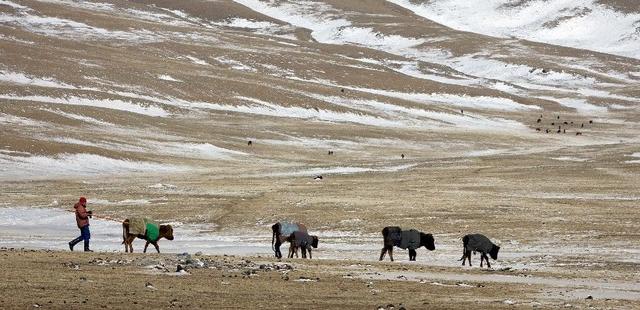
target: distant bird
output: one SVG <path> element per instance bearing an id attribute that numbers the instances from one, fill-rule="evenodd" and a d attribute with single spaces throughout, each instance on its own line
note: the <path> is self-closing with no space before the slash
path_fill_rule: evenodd
<path id="1" fill-rule="evenodd" d="M 547 133 L 549 133 L 549 129 L 548 128 L 544 131 Z"/>
<path id="2" fill-rule="evenodd" d="M 582 123 L 581 126 L 582 129 L 584 127 L 584 123 Z"/>
<path id="3" fill-rule="evenodd" d="M 557 133 L 561 133 L 561 130 L 559 129 L 558 128 Z"/>
<path id="4" fill-rule="evenodd" d="M 565 121 L 564 124 L 567 125 L 568 123 L 569 122 Z"/>
<path id="5" fill-rule="evenodd" d="M 592 124 L 594 122 L 591 120 L 589 120 L 589 123 Z"/>
<path id="6" fill-rule="evenodd" d="M 252 145 L 252 141 L 250 139 L 247 143 L 248 146 L 251 146 Z"/>
<path id="7" fill-rule="evenodd" d="M 461 114 L 465 114 L 464 113 L 463 109 L 460 109 Z"/>
<path id="8" fill-rule="evenodd" d="M 576 136 L 581 135 L 583 134 L 580 132 L 576 132 Z"/>
<path id="9" fill-rule="evenodd" d="M 557 116 L 557 119 L 560 119 L 560 116 Z"/>
<path id="10" fill-rule="evenodd" d="M 541 131 L 541 128 L 536 128 L 536 131 Z"/>
<path id="11" fill-rule="evenodd" d="M 404 159 L 405 157 L 405 155 L 403 154 L 401 154 L 401 158 Z"/>
<path id="12" fill-rule="evenodd" d="M 322 180 L 323 179 L 322 175 L 317 175 L 319 176 L 314 177 L 314 180 Z"/>
<path id="13" fill-rule="evenodd" d="M 341 88 L 341 92 L 344 93 L 345 91 L 345 89 L 343 88 Z"/>
<path id="14" fill-rule="evenodd" d="M 551 125 L 554 126 L 555 126 L 555 122 L 552 122 Z"/>
<path id="15" fill-rule="evenodd" d="M 538 120 L 537 118 L 537 123 L 540 123 L 541 121 L 540 117 Z"/>

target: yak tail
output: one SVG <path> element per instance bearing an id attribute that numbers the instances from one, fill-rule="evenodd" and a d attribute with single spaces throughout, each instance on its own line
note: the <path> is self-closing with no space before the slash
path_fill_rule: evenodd
<path id="1" fill-rule="evenodd" d="M 469 240 L 468 236 L 464 236 L 462 239 L 463 243 L 463 254 L 460 260 L 458 261 L 463 261 L 465 258 L 467 254 L 467 247 Z"/>
<path id="2" fill-rule="evenodd" d="M 275 253 L 275 242 L 276 232 L 274 231 L 272 235 L 272 249 Z"/>
<path id="3" fill-rule="evenodd" d="M 464 247 L 463 249 L 463 253 L 462 257 L 457 261 L 461 261 L 465 259 L 466 253 L 466 247 Z"/>

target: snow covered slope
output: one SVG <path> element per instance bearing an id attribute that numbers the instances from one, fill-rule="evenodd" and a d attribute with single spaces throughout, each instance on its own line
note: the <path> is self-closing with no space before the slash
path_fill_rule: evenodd
<path id="1" fill-rule="evenodd" d="M 527 0 L 521 1 L 499 0 L 440 0 L 436 1 L 394 0 L 387 0 L 410 10 L 419 15 L 455 29 L 508 38 L 512 37 L 565 46 L 585 49 L 640 59 L 640 3 L 631 0 L 630 11 L 624 10 L 619 7 L 607 5 L 607 1 L 585 0 Z"/>
<path id="2" fill-rule="evenodd" d="M 0 1 L 0 40 L 3 46 L 0 64 L 0 129 L 4 135 L 0 148 L 0 180 L 22 180 L 137 173 L 182 173 L 209 171 L 212 166 L 248 170 L 257 165 L 266 176 L 301 170 L 310 160 L 318 167 L 350 166 L 365 171 L 372 166 L 395 166 L 379 160 L 410 148 L 425 158 L 459 156 L 494 149 L 517 151 L 606 143 L 634 138 L 631 124 L 637 109 L 640 61 L 558 46 L 510 39 L 515 28 L 522 37 L 571 35 L 578 41 L 606 49 L 610 47 L 632 52 L 638 35 L 633 33 L 637 13 L 616 11 L 595 2 L 523 1 L 507 6 L 503 2 L 409 1 L 288 1 L 230 0 L 213 2 L 194 0 L 179 2 L 160 0 L 98 2 L 53 0 L 39 1 Z M 332 158 L 317 158 L 332 141 L 347 141 L 350 164 L 334 163 Z M 540 132 L 556 133 L 559 127 L 550 119 L 560 113 L 568 119 L 561 136 L 544 136 Z M 461 15 L 469 29 L 447 24 L 459 20 L 451 12 Z M 456 30 L 482 29 L 499 38 Z M 249 147 L 247 140 L 282 141 Z M 426 136 L 437 136 L 438 143 L 417 143 Z M 583 126 L 593 119 L 608 126 Z M 601 30 L 612 35 L 600 40 Z M 596 32 L 590 23 L 603 24 Z M 596 18 L 616 21 L 605 24 Z M 492 20 L 490 27 L 480 22 Z"/>

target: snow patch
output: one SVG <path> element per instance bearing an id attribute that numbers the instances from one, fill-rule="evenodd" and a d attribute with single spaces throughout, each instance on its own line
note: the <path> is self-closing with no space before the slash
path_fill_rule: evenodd
<path id="1" fill-rule="evenodd" d="M 258 71 L 256 69 L 250 66 L 246 65 L 239 61 L 231 59 L 228 58 L 223 56 L 218 56 L 220 57 L 213 58 L 217 61 L 222 64 L 228 65 L 233 69 L 241 71 L 254 72 Z"/>
<path id="2" fill-rule="evenodd" d="M 203 65 L 207 65 L 209 64 L 205 61 L 201 59 L 191 56 L 184 56 L 191 61 L 196 64 Z"/>
<path id="3" fill-rule="evenodd" d="M 55 88 L 72 89 L 77 89 L 74 86 L 64 83 L 58 81 L 52 78 L 48 77 L 43 77 L 41 78 L 29 76 L 23 73 L 0 70 L 0 82 L 6 82 L 14 84 L 45 87 Z"/>
<path id="4" fill-rule="evenodd" d="M 238 156 L 244 156 L 249 155 L 246 153 L 227 149 L 215 146 L 209 143 L 178 143 L 173 142 L 169 143 L 157 143 L 157 145 L 154 149 L 161 153 L 168 154 L 176 156 L 185 157 L 209 159 L 231 159 Z"/>
<path id="5" fill-rule="evenodd" d="M 564 156 L 562 157 L 556 157 L 551 159 L 562 161 L 583 162 L 589 161 L 589 159 L 568 156 Z"/>
<path id="6" fill-rule="evenodd" d="M 158 76 L 158 79 L 168 81 L 177 82 L 181 82 L 183 81 L 174 78 L 169 75 L 165 75 L 163 74 Z"/>
<path id="7" fill-rule="evenodd" d="M 122 111 L 155 117 L 165 117 L 171 115 L 160 107 L 150 106 L 145 107 L 134 103 L 120 100 L 102 99 L 94 99 L 71 96 L 63 98 L 58 98 L 42 96 L 22 96 L 0 95 L 0 99 L 23 101 L 30 101 L 47 103 L 94 107 L 103 108 Z"/>
<path id="8" fill-rule="evenodd" d="M 90 175 L 113 174 L 143 172 L 178 172 L 186 170 L 186 167 L 181 167 L 156 163 L 116 159 L 93 154 L 61 154 L 53 157 L 43 156 L 33 156 L 25 157 L 11 156 L 0 154 L 0 178 L 6 180 L 15 180 L 48 179 L 79 175 L 85 176 Z"/>

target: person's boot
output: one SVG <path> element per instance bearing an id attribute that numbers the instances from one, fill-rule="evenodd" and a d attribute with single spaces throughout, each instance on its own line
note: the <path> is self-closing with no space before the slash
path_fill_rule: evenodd
<path id="1" fill-rule="evenodd" d="M 72 252 L 74 247 L 77 243 L 78 243 L 83 240 L 82 237 L 79 237 L 69 242 L 69 247 Z"/>
<path id="2" fill-rule="evenodd" d="M 87 252 L 93 252 L 93 251 L 89 249 L 89 240 L 85 240 L 84 243 L 84 251 Z"/>

